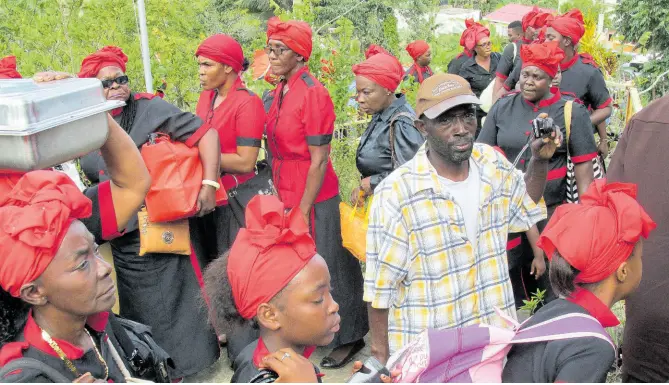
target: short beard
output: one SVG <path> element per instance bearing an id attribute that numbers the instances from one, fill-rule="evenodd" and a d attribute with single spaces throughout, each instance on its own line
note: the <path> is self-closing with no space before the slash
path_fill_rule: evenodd
<path id="1" fill-rule="evenodd" d="M 459 165 L 470 158 L 473 150 L 473 145 L 469 150 L 465 151 L 461 151 L 455 150 L 455 144 L 444 143 L 440 141 L 435 141 L 429 140 L 429 146 L 446 161 L 455 165 Z M 472 136 L 471 141 L 472 145 L 474 141 Z"/>

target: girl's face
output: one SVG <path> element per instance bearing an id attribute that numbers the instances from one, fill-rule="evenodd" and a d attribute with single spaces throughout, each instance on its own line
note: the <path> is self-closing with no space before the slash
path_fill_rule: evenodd
<path id="1" fill-rule="evenodd" d="M 327 265 L 323 258 L 317 253 L 305 267 L 278 296 L 272 300 L 277 305 L 276 321 L 279 326 L 278 331 L 281 335 L 283 340 L 299 346 L 325 346 L 331 343 L 335 335 L 339 331 L 340 319 L 338 312 L 339 306 L 334 300 L 331 294 L 330 275 Z"/>

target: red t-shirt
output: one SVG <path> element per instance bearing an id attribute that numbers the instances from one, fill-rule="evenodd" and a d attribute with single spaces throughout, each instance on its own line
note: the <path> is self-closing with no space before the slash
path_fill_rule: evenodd
<path id="1" fill-rule="evenodd" d="M 280 83 L 276 90 L 274 100 L 267 115 L 267 127 L 268 143 L 273 159 L 272 166 L 274 182 L 283 203 L 289 208 L 298 206 L 305 190 L 308 171 L 311 161 L 309 146 L 329 145 L 333 137 L 335 119 L 334 106 L 327 89 L 314 77 L 310 74 L 306 65 L 286 82 Z M 315 202 L 321 202 L 334 197 L 339 193 L 338 179 L 329 158 L 322 186 Z"/>
<path id="2" fill-rule="evenodd" d="M 258 96 L 246 88 L 239 77 L 225 99 L 219 106 L 213 109 L 213 103 L 217 94 L 214 90 L 203 91 L 200 96 L 195 113 L 218 132 L 222 154 L 237 153 L 237 146 L 261 147 L 261 143 L 266 117 L 262 101 Z M 226 174 L 222 176 L 222 184 L 226 190 L 233 188 L 254 176 L 254 172 L 243 174 Z"/>

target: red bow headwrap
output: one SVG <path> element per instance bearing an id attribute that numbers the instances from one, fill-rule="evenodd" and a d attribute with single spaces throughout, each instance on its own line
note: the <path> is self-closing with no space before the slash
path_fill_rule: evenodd
<path id="1" fill-rule="evenodd" d="M 465 23 L 467 27 L 465 31 L 462 34 L 460 40 L 460 45 L 469 51 L 473 51 L 476 46 L 480 40 L 486 37 L 490 37 L 490 32 L 488 28 L 479 23 L 473 21 L 473 19 L 467 19 Z"/>
<path id="2" fill-rule="evenodd" d="M 585 33 L 584 19 L 580 10 L 576 9 L 573 9 L 563 15 L 557 17 L 548 24 L 550 26 L 563 36 L 568 37 L 571 39 L 574 45 L 578 44 L 578 43 Z"/>
<path id="3" fill-rule="evenodd" d="M 74 220 L 89 217 L 92 212 L 92 202 L 76 186 L 67 175 L 54 171 L 41 170 L 27 173 L 20 178 L 10 193 L 0 199 L 0 286 L 14 297 L 18 297 L 22 286 L 37 279 L 45 270 L 59 249 L 62 240 Z"/>
<path id="4" fill-rule="evenodd" d="M 392 54 L 387 51 L 387 50 L 380 46 L 379 45 L 371 44 L 365 52 L 365 58 L 368 59 L 372 56 L 376 55 L 377 54 L 382 53 L 393 56 L 392 55 Z"/>
<path id="5" fill-rule="evenodd" d="M 403 77 L 403 69 L 399 61 L 394 56 L 383 53 L 374 55 L 363 62 L 352 67 L 353 74 L 365 77 L 369 79 L 392 92 L 396 90 L 400 83 Z"/>
<path id="6" fill-rule="evenodd" d="M 421 56 L 427 52 L 430 48 L 427 42 L 421 40 L 417 40 L 410 43 L 406 46 L 406 50 L 411 57 L 415 61 Z"/>
<path id="7" fill-rule="evenodd" d="M 6 56 L 0 60 L 0 79 L 22 78 L 21 74 L 15 69 L 17 68 L 16 61 L 16 56 Z"/>
<path id="8" fill-rule="evenodd" d="M 303 57 L 307 62 L 312 52 L 312 30 L 308 23 L 300 21 L 291 21 L 281 22 L 278 17 L 273 17 L 268 20 L 267 35 L 267 41 L 272 40 L 277 40 L 282 42 L 290 49 Z"/>
<path id="9" fill-rule="evenodd" d="M 533 27 L 532 23 L 535 17 L 541 12 L 537 6 L 534 6 L 532 10 L 525 14 L 522 18 L 521 22 L 523 31 L 526 32 L 528 27 Z"/>
<path id="10" fill-rule="evenodd" d="M 559 69 L 559 65 L 564 58 L 564 54 L 563 50 L 559 48 L 557 41 L 553 41 L 536 44 L 522 45 L 520 52 L 522 63 L 522 68 L 530 66 L 534 66 L 539 68 L 548 74 L 551 78 L 555 78 Z"/>
<path id="11" fill-rule="evenodd" d="M 286 215 L 284 204 L 275 196 L 258 195 L 249 202 L 246 209 L 246 228 L 241 229 L 230 251 L 228 265 L 228 276 L 236 306 L 241 316 L 248 320 L 255 317 L 259 305 L 268 302 L 288 284 L 308 263 L 316 253 L 315 244 L 309 233 L 309 229 L 299 208 L 293 209 Z"/>
<path id="12" fill-rule="evenodd" d="M 229 65 L 235 72 L 239 72 L 243 70 L 244 57 L 241 45 L 233 38 L 224 34 L 216 34 L 209 37 L 202 42 L 197 49 L 195 55 L 198 56 L 203 56 L 222 64 Z"/>
<path id="13" fill-rule="evenodd" d="M 636 200 L 637 186 L 629 183 L 615 183 L 607 184 L 605 178 L 594 181 L 582 197 L 580 204 L 566 204 L 558 207 L 539 238 L 538 244 L 545 252 L 549 259 L 557 252 L 572 266 L 581 272 L 576 277 L 576 283 L 593 283 L 601 281 L 617 270 L 620 264 L 628 259 L 641 236 L 645 238 L 657 226 Z"/>
<path id="14" fill-rule="evenodd" d="M 81 78 L 92 78 L 96 77 L 100 70 L 105 67 L 110 66 L 119 67 L 124 73 L 126 70 L 126 65 L 128 58 L 123 52 L 121 48 L 114 46 L 106 46 L 83 59 L 78 77 Z"/>
<path id="15" fill-rule="evenodd" d="M 555 19 L 554 15 L 548 12 L 546 12 L 540 11 L 530 22 L 532 27 L 536 29 L 542 28 L 546 26 Z"/>

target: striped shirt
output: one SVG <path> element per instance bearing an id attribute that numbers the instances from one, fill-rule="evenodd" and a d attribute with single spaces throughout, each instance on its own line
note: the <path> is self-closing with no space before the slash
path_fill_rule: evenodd
<path id="1" fill-rule="evenodd" d="M 364 297 L 374 308 L 389 309 L 388 331 L 390 352 L 394 352 L 410 342 L 412 338 L 426 328 L 449 328 L 481 323 L 503 326 L 495 312 L 495 307 L 515 317 L 514 299 L 509 277 L 506 253 L 507 233 L 512 232 L 523 232 L 547 216 L 544 204 L 536 204 L 527 193 L 522 173 L 514 169 L 510 163 L 490 146 L 476 143 L 471 158 L 478 168 L 480 181 L 477 241 L 476 251 L 468 238 L 462 211 L 449 192 L 444 190 L 438 179 L 438 174 L 427 158 L 426 145 L 422 146 L 414 158 L 389 175 L 376 189 L 370 213 L 367 237 L 367 255 Z"/>

